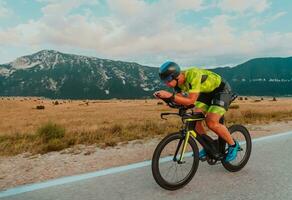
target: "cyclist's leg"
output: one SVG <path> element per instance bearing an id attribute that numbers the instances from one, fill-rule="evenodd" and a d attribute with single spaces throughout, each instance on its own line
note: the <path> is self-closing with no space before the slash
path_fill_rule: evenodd
<path id="1" fill-rule="evenodd" d="M 228 130 L 225 125 L 221 124 L 219 121 L 222 116 L 222 115 L 217 113 L 213 113 L 211 109 L 211 112 L 208 112 L 206 118 L 206 123 L 209 129 L 211 130 L 226 141 L 229 145 L 234 145 L 234 142 L 229 131 Z"/>
<path id="2" fill-rule="evenodd" d="M 199 121 L 195 122 L 196 124 L 195 129 L 196 133 L 200 134 L 201 135 L 206 134 L 206 132 L 203 126 L 203 121 Z M 203 149 L 205 148 L 201 148 L 201 150 L 199 152 L 199 156 L 200 160 L 204 161 L 203 160 L 206 158 L 206 154 L 207 155 L 205 150 Z M 206 111 L 202 108 L 200 108 L 196 107 L 194 111 L 197 112 L 203 112 L 205 115 Z M 197 103 L 199 102 L 196 102 L 196 106 L 198 105 Z M 204 105 L 201 103 L 200 101 L 201 105 Z"/>
<path id="3" fill-rule="evenodd" d="M 201 112 L 205 114 L 206 114 L 209 108 L 209 106 L 205 103 L 202 102 L 203 100 L 199 98 L 197 102 L 196 100 L 195 108 L 195 112 Z M 197 133 L 202 134 L 206 134 L 206 132 L 203 126 L 203 121 L 198 121 L 197 120 L 195 129 Z"/>
<path id="4" fill-rule="evenodd" d="M 203 125 L 203 121 L 197 121 L 196 124 L 195 129 L 198 134 L 206 134 L 206 132 Z M 196 107 L 195 112 L 203 112 L 204 114 L 204 111 L 202 109 L 198 108 L 197 109 Z"/>
<path id="5" fill-rule="evenodd" d="M 234 145 L 234 142 L 228 130 L 224 124 L 220 124 L 219 119 L 224 115 L 228 108 L 230 103 L 231 97 L 228 93 L 221 93 L 223 92 L 216 94 L 212 100 L 211 105 L 208 110 L 206 117 L 206 123 L 209 129 L 210 129 L 223 139 L 230 145 Z"/>

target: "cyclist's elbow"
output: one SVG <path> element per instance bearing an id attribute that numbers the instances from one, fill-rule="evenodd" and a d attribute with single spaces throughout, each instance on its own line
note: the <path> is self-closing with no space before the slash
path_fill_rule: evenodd
<path id="1" fill-rule="evenodd" d="M 196 101 L 192 99 L 188 99 L 187 104 L 188 105 L 193 105 L 195 102 Z"/>
<path id="2" fill-rule="evenodd" d="M 188 100 L 189 102 L 188 101 L 189 105 L 190 105 L 195 103 L 199 95 L 198 93 L 191 93 L 189 96 Z"/>

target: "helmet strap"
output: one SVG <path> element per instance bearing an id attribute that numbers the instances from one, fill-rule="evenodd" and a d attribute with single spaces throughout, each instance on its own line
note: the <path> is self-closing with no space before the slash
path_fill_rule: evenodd
<path id="1" fill-rule="evenodd" d="M 178 79 L 177 78 L 173 79 L 176 80 L 176 86 L 174 87 L 178 87 Z"/>
<path id="2" fill-rule="evenodd" d="M 178 93 L 182 92 L 181 91 L 181 90 L 178 86 L 178 79 L 177 78 L 173 79 L 176 80 L 176 84 L 174 88 L 174 90 Z"/>

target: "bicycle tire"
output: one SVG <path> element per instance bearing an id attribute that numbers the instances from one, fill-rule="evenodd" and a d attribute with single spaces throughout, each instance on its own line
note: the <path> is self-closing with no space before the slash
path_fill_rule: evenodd
<path id="1" fill-rule="evenodd" d="M 240 125 L 233 125 L 227 129 L 229 130 L 229 131 L 231 135 L 236 132 L 240 132 L 244 136 L 246 144 L 246 152 L 239 164 L 237 165 L 232 164 L 232 162 L 227 162 L 224 158 L 221 162 L 225 169 L 231 172 L 236 172 L 241 170 L 247 163 L 250 157 L 252 148 L 252 143 L 251 138 L 249 132 L 244 126 Z"/>
<path id="2" fill-rule="evenodd" d="M 161 154 L 161 153 L 166 146 L 166 145 L 175 140 L 179 140 L 184 138 L 184 137 L 181 133 L 177 132 L 178 133 L 173 133 L 169 135 L 168 135 L 164 138 L 162 140 L 157 146 L 154 152 L 152 159 L 152 173 L 154 178 L 158 185 L 159 185 L 163 188 L 169 190 L 175 190 L 179 189 L 183 187 L 191 181 L 197 170 L 199 163 L 199 152 L 198 147 L 195 141 L 192 137 L 190 137 L 188 142 L 192 149 L 193 153 L 193 161 L 191 169 L 187 176 L 181 181 L 175 184 L 169 182 L 164 179 L 161 174 L 159 167 L 159 162 Z"/>

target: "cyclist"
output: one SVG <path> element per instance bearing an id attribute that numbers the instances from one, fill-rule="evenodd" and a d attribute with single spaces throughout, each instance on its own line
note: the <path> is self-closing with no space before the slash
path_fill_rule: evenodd
<path id="1" fill-rule="evenodd" d="M 160 79 L 169 87 L 174 88 L 174 93 L 172 93 L 162 90 L 155 92 L 154 96 L 158 98 L 169 98 L 177 104 L 188 106 L 189 105 L 195 104 L 195 112 L 203 112 L 206 116 L 205 120 L 207 127 L 213 131 L 222 138 L 229 144 L 228 148 L 228 152 L 225 159 L 228 163 L 236 158 L 239 147 L 239 143 L 232 138 L 226 126 L 219 123 L 220 118 L 222 117 L 229 107 L 231 100 L 231 89 L 228 83 L 223 80 L 219 75 L 209 70 L 201 69 L 194 67 L 181 72 L 179 65 L 174 62 L 168 61 L 161 65 L 159 71 Z M 202 122 L 197 122 L 196 127 L 196 131 L 200 134 L 206 134 Z M 203 148 L 199 153 L 200 160 L 206 158 L 206 153 Z"/>

